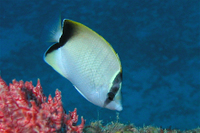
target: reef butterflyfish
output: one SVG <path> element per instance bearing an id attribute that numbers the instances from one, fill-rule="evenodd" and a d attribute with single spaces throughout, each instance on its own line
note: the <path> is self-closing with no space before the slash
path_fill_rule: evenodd
<path id="1" fill-rule="evenodd" d="M 58 42 L 48 48 L 44 55 L 44 61 L 48 64 L 56 71 L 71 82 L 80 94 L 92 103 L 98 106 L 113 110 L 122 111 L 121 97 L 122 75 L 122 69 L 120 60 L 117 54 L 109 43 L 101 36 L 91 29 L 81 23 L 66 19 L 63 20 L 62 28 Z"/>

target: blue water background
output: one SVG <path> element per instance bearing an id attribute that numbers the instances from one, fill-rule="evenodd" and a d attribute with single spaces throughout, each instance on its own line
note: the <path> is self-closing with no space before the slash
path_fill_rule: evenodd
<path id="1" fill-rule="evenodd" d="M 167 128 L 190 129 L 200 126 L 200 0 L 122 0 L 115 1 L 107 0 L 76 0 L 72 1 L 62 0 L 53 1 L 47 0 L 0 0 L 0 65 L 1 75 L 8 84 L 13 79 L 28 81 L 32 80 L 35 85 L 39 77 L 45 94 L 54 96 L 56 88 L 62 91 L 62 99 L 64 108 L 67 112 L 76 108 L 78 109 L 78 114 L 86 119 L 88 123 L 99 118 L 105 123 L 116 120 L 116 111 L 111 111 L 107 109 L 101 109 L 84 99 L 74 88 L 69 81 L 62 77 L 43 61 L 43 55 L 46 50 L 51 44 L 44 42 L 43 35 L 48 31 L 46 27 L 51 27 L 51 23 L 60 17 L 71 19 L 82 23 L 90 27 L 104 37 L 114 48 L 119 55 L 122 63 L 123 71 L 123 84 L 122 88 L 123 102 L 123 111 L 119 113 L 120 122 L 127 123 L 131 122 L 138 126 L 148 125 L 161 126 Z"/>

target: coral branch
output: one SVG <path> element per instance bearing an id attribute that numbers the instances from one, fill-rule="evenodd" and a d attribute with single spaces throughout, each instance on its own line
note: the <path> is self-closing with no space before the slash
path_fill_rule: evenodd
<path id="1" fill-rule="evenodd" d="M 65 132 L 70 133 L 74 132 L 81 133 L 83 129 L 85 122 L 83 118 L 81 118 L 82 121 L 80 125 L 76 126 L 78 119 L 77 113 L 77 109 L 69 113 L 69 115 L 65 114 L 63 108 L 61 98 L 61 92 L 58 90 L 56 90 L 54 99 L 49 94 L 48 100 L 43 93 L 39 78 L 36 87 L 32 86 L 32 82 L 26 82 L 13 80 L 13 83 L 8 86 L 7 85 L 4 80 L 0 76 L 0 132 L 9 132 L 28 133 L 26 132 L 33 133 L 38 133 Z"/>

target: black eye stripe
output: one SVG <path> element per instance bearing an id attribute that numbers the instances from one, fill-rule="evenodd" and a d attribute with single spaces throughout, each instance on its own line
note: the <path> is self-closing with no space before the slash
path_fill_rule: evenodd
<path id="1" fill-rule="evenodd" d="M 110 103 L 112 101 L 113 101 L 114 98 L 118 91 L 119 91 L 120 85 L 122 81 L 122 74 L 120 71 L 119 73 L 115 78 L 112 84 L 112 86 L 109 93 L 106 95 L 108 96 L 104 103 L 104 107 Z"/>
<path id="2" fill-rule="evenodd" d="M 115 84 L 118 84 L 122 82 L 122 72 L 119 72 L 117 76 L 115 78 L 113 82 L 113 86 Z"/>
<path id="3" fill-rule="evenodd" d="M 119 87 L 114 87 L 111 89 L 111 93 L 112 91 L 115 95 L 118 91 L 119 89 Z"/>
<path id="4" fill-rule="evenodd" d="M 114 93 L 116 96 L 116 94 L 118 91 L 120 87 L 120 85 L 122 81 L 122 74 L 120 71 L 119 73 L 116 77 L 113 82 L 113 84 L 111 88 L 110 92 Z"/>

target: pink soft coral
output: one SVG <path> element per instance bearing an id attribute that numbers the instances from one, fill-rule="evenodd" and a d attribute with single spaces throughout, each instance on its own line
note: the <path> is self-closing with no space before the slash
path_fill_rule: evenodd
<path id="1" fill-rule="evenodd" d="M 76 109 L 72 112 L 69 113 L 69 115 L 65 114 L 63 108 L 61 98 L 61 92 L 57 89 L 55 93 L 56 94 L 53 99 L 50 94 L 47 101 L 47 99 L 43 94 L 41 85 L 39 79 L 36 87 L 32 86 L 32 82 L 26 82 L 13 80 L 13 83 L 8 86 L 7 85 L 4 80 L 0 76 L 0 132 L 10 133 L 14 132 L 23 133 L 43 133 L 56 132 L 60 132 L 64 131 L 65 132 L 70 133 L 74 132 L 81 133 L 85 122 L 83 118 L 81 118 L 82 121 L 80 125 L 76 126 L 78 120 L 77 111 Z"/>

